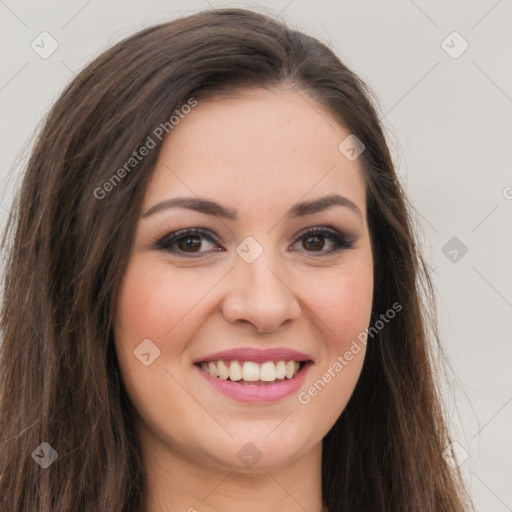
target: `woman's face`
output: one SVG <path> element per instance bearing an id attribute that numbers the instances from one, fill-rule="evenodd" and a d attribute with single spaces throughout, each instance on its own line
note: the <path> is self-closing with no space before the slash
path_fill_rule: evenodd
<path id="1" fill-rule="evenodd" d="M 321 451 L 321 441 L 347 404 L 357 382 L 364 361 L 365 347 L 357 338 L 370 322 L 373 286 L 373 262 L 366 216 L 364 183 L 359 158 L 353 159 L 349 140 L 339 147 L 350 134 L 325 110 L 297 91 L 249 91 L 238 97 L 203 101 L 175 125 L 165 142 L 145 196 L 132 251 L 116 307 L 115 344 L 125 386 L 136 411 L 135 422 L 143 443 L 176 458 L 208 467 L 252 471 L 280 467 Z M 165 241 L 167 234 L 192 227 L 198 232 Z M 189 200 L 180 206 L 161 203 L 179 198 Z M 338 197 L 338 202 L 315 202 L 327 197 Z"/>

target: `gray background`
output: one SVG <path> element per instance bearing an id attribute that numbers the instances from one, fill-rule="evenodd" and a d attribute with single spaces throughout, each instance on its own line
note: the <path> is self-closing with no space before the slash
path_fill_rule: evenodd
<path id="1" fill-rule="evenodd" d="M 101 2 L 97 0 L 0 2 L 1 58 L 0 101 L 4 130 L 0 140 L 1 168 L 0 223 L 4 225 L 12 197 L 31 146 L 33 134 L 43 116 L 63 88 L 84 65 L 114 43 L 144 27 L 212 7 L 241 6 L 270 14 L 327 42 L 349 67 L 359 74 L 376 92 L 396 165 L 407 192 L 418 210 L 424 253 L 431 267 L 438 295 L 440 332 L 456 377 L 444 390 L 461 455 L 460 464 L 469 482 L 479 511 L 496 512 L 512 510 L 511 463 L 512 385 L 511 359 L 512 289 L 511 255 L 512 175 L 512 4 L 510 0 L 489 0 L 456 2 L 408 0 L 382 2 L 281 0 L 273 2 L 230 2 L 134 0 Z M 32 41 L 42 46 L 40 34 L 46 30 L 59 46 L 49 58 L 43 58 L 31 48 Z"/>

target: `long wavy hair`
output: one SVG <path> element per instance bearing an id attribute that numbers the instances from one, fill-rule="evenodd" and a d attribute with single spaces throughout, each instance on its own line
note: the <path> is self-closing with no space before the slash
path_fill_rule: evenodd
<path id="1" fill-rule="evenodd" d="M 160 151 L 160 143 L 123 178 L 112 183 L 112 177 L 174 112 L 193 98 L 200 102 L 213 94 L 256 87 L 268 90 L 286 85 L 328 109 L 366 148 L 360 157 L 366 187 L 367 211 L 374 262 L 374 318 L 398 302 L 404 309 L 369 341 L 362 373 L 348 405 L 323 440 L 322 471 L 322 499 L 330 512 L 463 512 L 470 500 L 459 471 L 452 469 L 442 456 L 450 440 L 439 390 L 438 367 L 445 361 L 436 328 L 434 291 L 419 246 L 413 212 L 395 172 L 372 92 L 325 44 L 261 13 L 234 8 L 202 12 L 146 29 L 116 44 L 86 67 L 66 88 L 47 116 L 36 141 L 15 198 L 3 236 L 5 263 L 1 316 L 0 393 L 0 497 L 3 512 L 139 512 L 146 509 L 147 485 L 139 443 L 131 422 L 131 405 L 121 380 L 113 342 L 113 312 L 128 259 L 145 191 Z M 36 464 L 32 453 L 45 441 L 58 452 L 58 459 L 46 470 Z"/>

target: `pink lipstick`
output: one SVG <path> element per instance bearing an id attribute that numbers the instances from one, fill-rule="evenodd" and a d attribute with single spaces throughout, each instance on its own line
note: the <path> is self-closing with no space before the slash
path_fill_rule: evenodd
<path id="1" fill-rule="evenodd" d="M 213 353 L 195 360 L 194 364 L 203 378 L 217 391 L 229 397 L 239 401 L 252 403 L 277 401 L 297 391 L 302 384 L 307 372 L 313 363 L 312 359 L 308 354 L 284 348 L 267 349 L 239 348 Z"/>

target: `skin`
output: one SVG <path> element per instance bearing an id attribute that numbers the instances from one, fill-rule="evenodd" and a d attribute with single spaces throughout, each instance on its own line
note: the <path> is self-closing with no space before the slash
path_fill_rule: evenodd
<path id="1" fill-rule="evenodd" d="M 165 209 L 138 220 L 129 264 L 123 279 L 116 308 L 115 344 L 125 387 L 137 413 L 133 419 L 141 442 L 149 483 L 149 511 L 295 511 L 299 508 L 321 512 L 321 442 L 345 407 L 359 378 L 364 358 L 365 344 L 346 366 L 306 404 L 301 404 L 296 392 L 275 403 L 250 404 L 237 402 L 213 389 L 192 364 L 194 360 L 217 351 L 241 347 L 285 347 L 308 353 L 314 361 L 299 392 L 307 391 L 348 349 L 370 322 L 373 287 L 373 263 L 366 213 L 366 197 L 360 159 L 349 161 L 337 148 L 350 133 L 327 111 L 304 94 L 286 88 L 269 91 L 252 90 L 233 96 L 203 101 L 175 126 L 163 145 L 155 171 L 145 195 L 141 215 L 158 202 L 178 196 L 210 198 L 238 211 L 238 220 L 229 220 L 182 208 Z M 335 192 L 351 200 L 360 209 L 361 217 L 348 207 L 337 206 L 300 218 L 288 219 L 285 214 L 297 201 L 312 200 Z M 185 243 L 173 245 L 181 256 L 156 247 L 155 242 L 174 230 L 201 227 L 217 237 L 219 244 L 201 237 L 201 247 L 187 253 Z M 301 233 L 310 228 L 329 225 L 356 238 L 353 248 L 322 256 L 335 245 L 328 237 L 320 238 L 320 251 L 315 251 Z M 253 263 L 247 263 L 235 250 L 247 236 L 252 236 L 264 250 Z M 143 339 L 150 339 L 161 353 L 148 367 L 134 357 L 134 351 Z M 250 441 L 262 455 L 252 467 L 246 467 L 236 455 Z"/>

